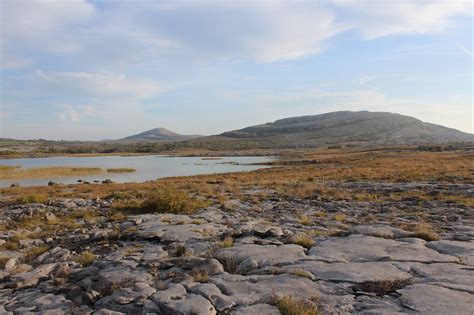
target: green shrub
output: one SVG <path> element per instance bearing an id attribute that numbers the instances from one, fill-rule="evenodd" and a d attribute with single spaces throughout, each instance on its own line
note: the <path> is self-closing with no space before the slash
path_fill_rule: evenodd
<path id="1" fill-rule="evenodd" d="M 47 197 L 43 195 L 29 195 L 27 196 L 21 197 L 17 199 L 17 203 L 25 204 L 32 203 L 39 203 L 43 204 L 47 202 Z"/>
<path id="2" fill-rule="evenodd" d="M 282 315 L 317 315 L 318 313 L 317 308 L 310 302 L 303 299 L 296 298 L 291 296 L 284 296 L 276 299 L 274 304 Z"/>
<path id="3" fill-rule="evenodd" d="M 186 192 L 168 189 L 160 189 L 150 194 L 143 203 L 140 209 L 142 213 L 163 213 L 186 214 L 191 214 L 195 213 L 198 209 L 204 206 L 203 202 L 194 198 L 190 197 Z"/>

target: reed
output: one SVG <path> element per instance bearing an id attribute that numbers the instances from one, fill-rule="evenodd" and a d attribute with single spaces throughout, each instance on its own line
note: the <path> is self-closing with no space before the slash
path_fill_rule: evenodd
<path id="1" fill-rule="evenodd" d="M 32 179 L 53 178 L 57 178 L 71 176 L 90 175 L 95 174 L 99 174 L 102 172 L 102 168 L 88 167 L 56 167 L 34 168 L 29 168 L 25 169 L 20 167 L 15 167 L 13 168 L 2 168 L 0 174 L 0 179 L 4 180 L 13 179 Z"/>

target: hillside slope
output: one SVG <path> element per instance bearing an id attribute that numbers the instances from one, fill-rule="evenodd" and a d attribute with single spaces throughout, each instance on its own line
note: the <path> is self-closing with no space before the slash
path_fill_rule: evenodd
<path id="1" fill-rule="evenodd" d="M 123 142 L 166 142 L 183 141 L 197 138 L 202 136 L 192 135 L 182 135 L 169 130 L 165 128 L 155 128 L 150 130 L 118 140 L 116 141 Z"/>
<path id="2" fill-rule="evenodd" d="M 464 142 L 474 141 L 474 135 L 438 125 L 423 122 L 415 118 L 398 114 L 383 112 L 362 112 L 341 111 L 318 115 L 295 117 L 278 120 L 274 122 L 249 127 L 238 130 L 223 133 L 218 136 L 221 140 L 228 140 L 253 141 L 275 147 L 314 146 L 329 144 L 368 143 L 382 145 L 429 143 Z"/>

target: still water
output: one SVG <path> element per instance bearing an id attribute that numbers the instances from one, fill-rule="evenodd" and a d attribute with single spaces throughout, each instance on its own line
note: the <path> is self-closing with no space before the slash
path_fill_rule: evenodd
<path id="1" fill-rule="evenodd" d="M 259 163 L 273 161 L 273 157 L 254 157 L 249 156 L 241 157 L 223 157 L 217 160 L 207 160 L 201 157 L 173 157 L 154 155 L 149 156 L 111 156 L 89 157 L 61 157 L 39 158 L 11 159 L 0 159 L 0 165 L 20 166 L 24 168 L 57 167 L 61 166 L 66 167 L 98 167 L 103 169 L 104 173 L 93 175 L 85 175 L 69 177 L 37 179 L 22 179 L 0 180 L 0 187 L 7 187 L 14 183 L 18 183 L 22 186 L 46 185 L 51 180 L 55 182 L 67 184 L 76 183 L 78 179 L 91 182 L 98 180 L 110 179 L 115 182 L 123 183 L 130 182 L 143 182 L 166 177 L 221 173 L 248 171 L 269 167 L 260 165 L 250 165 L 253 163 Z M 107 173 L 106 168 L 134 168 L 137 172 L 129 173 Z"/>

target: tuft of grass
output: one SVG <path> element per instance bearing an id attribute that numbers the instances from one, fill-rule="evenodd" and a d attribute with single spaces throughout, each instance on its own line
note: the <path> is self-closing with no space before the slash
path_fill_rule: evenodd
<path id="1" fill-rule="evenodd" d="M 219 247 L 222 248 L 227 248 L 232 247 L 234 243 L 234 239 L 230 236 L 226 236 L 220 243 L 219 241 Z"/>
<path id="2" fill-rule="evenodd" d="M 291 274 L 302 277 L 309 278 L 307 279 L 312 279 L 311 275 L 313 275 L 310 272 L 303 269 L 296 269 L 291 272 Z"/>
<path id="3" fill-rule="evenodd" d="M 197 225 L 201 225 L 205 223 L 206 223 L 206 221 L 202 219 L 193 219 L 191 223 Z"/>
<path id="4" fill-rule="evenodd" d="M 195 282 L 206 283 L 208 282 L 209 275 L 207 270 L 195 270 L 197 269 L 193 270 L 191 274 Z"/>
<path id="5" fill-rule="evenodd" d="M 49 250 L 49 247 L 45 245 L 40 245 L 42 246 L 36 246 L 29 249 L 25 251 L 25 262 L 31 264 L 34 260 L 37 257 L 42 254 Z"/>
<path id="6" fill-rule="evenodd" d="M 412 283 L 410 279 L 398 279 L 396 280 L 388 280 L 372 281 L 368 281 L 361 283 L 357 285 L 357 289 L 367 292 L 375 293 L 380 296 L 383 296 L 391 293 L 395 293 L 398 290 Z"/>
<path id="7" fill-rule="evenodd" d="M 121 200 L 126 200 L 131 198 L 131 196 L 123 192 L 112 192 L 112 193 L 104 198 L 108 199 Z"/>
<path id="8" fill-rule="evenodd" d="M 440 240 L 440 239 L 439 235 L 435 232 L 430 230 L 419 229 L 414 231 L 414 236 L 418 238 L 422 239 L 426 241 L 436 241 Z"/>
<path id="9" fill-rule="evenodd" d="M 0 171 L 4 172 L 5 171 L 11 171 L 17 169 L 22 167 L 20 166 L 14 166 L 4 165 L 0 165 Z"/>
<path id="10" fill-rule="evenodd" d="M 308 249 L 310 249 L 315 243 L 315 242 L 311 237 L 306 234 L 298 234 L 292 238 L 292 242 L 295 244 L 299 245 Z"/>
<path id="11" fill-rule="evenodd" d="M 310 217 L 305 215 L 301 215 L 298 220 L 299 223 L 305 226 L 309 226 L 313 224 L 312 219 Z"/>
<path id="12" fill-rule="evenodd" d="M 117 211 L 112 211 L 114 212 L 110 213 L 109 218 L 111 221 L 117 221 L 122 222 L 120 221 L 125 221 L 128 217 L 127 215 L 121 212 Z"/>
<path id="13" fill-rule="evenodd" d="M 237 263 L 234 257 L 233 257 L 229 255 L 228 256 L 222 257 L 219 259 L 218 259 L 221 263 L 222 264 L 225 271 L 231 274 L 236 274 L 237 272 Z"/>
<path id="14" fill-rule="evenodd" d="M 136 169 L 132 168 L 110 168 L 106 170 L 108 171 L 106 172 L 111 173 L 127 173 L 136 172 Z"/>
<path id="15" fill-rule="evenodd" d="M 5 256 L 7 257 L 0 257 L 0 269 L 4 269 L 6 264 L 10 258 L 11 257 Z"/>
<path id="16" fill-rule="evenodd" d="M 17 168 L 6 170 L 0 172 L 0 179 L 13 179 L 36 178 L 54 178 L 70 176 L 87 175 L 98 174 L 102 172 L 102 168 L 84 167 L 46 167 L 42 168 L 28 168 L 30 169 Z"/>
<path id="17" fill-rule="evenodd" d="M 8 242 L 4 243 L 1 247 L 0 245 L 0 249 L 9 250 L 13 251 L 18 250 L 19 246 L 19 244 L 15 242 Z"/>
<path id="18" fill-rule="evenodd" d="M 140 209 L 141 213 L 163 213 L 186 214 L 191 214 L 195 213 L 198 209 L 204 206 L 203 202 L 197 199 L 190 197 L 186 192 L 182 191 L 167 189 L 161 189 L 149 194 L 147 198 L 143 203 Z"/>
<path id="19" fill-rule="evenodd" d="M 26 195 L 28 196 L 19 197 L 16 201 L 17 203 L 24 204 L 34 203 L 45 204 L 47 201 L 47 197 L 43 195 L 38 195 L 34 194 L 36 195 Z"/>
<path id="20" fill-rule="evenodd" d="M 337 213 L 339 214 L 335 214 L 333 218 L 335 220 L 333 221 L 341 222 L 345 220 L 346 219 L 346 215 L 344 214 Z"/>
<path id="21" fill-rule="evenodd" d="M 185 246 L 184 246 L 180 244 L 178 244 L 175 251 L 175 256 L 177 257 L 181 257 L 185 255 L 186 254 L 186 250 Z"/>
<path id="22" fill-rule="evenodd" d="M 312 303 L 306 300 L 290 296 L 282 296 L 284 297 L 279 297 L 275 299 L 274 303 L 277 308 L 282 315 L 317 315 L 318 313 L 316 306 Z"/>
<path id="23" fill-rule="evenodd" d="M 85 251 L 80 254 L 82 255 L 78 257 L 75 261 L 80 264 L 84 267 L 86 267 L 92 264 L 96 259 L 96 255 L 89 251 Z"/>
<path id="24" fill-rule="evenodd" d="M 426 241 L 437 241 L 440 239 L 439 235 L 435 232 L 433 228 L 430 224 L 423 222 L 420 223 L 415 225 L 414 225 L 406 227 L 406 229 L 414 233 L 414 237 L 422 239 Z"/>

